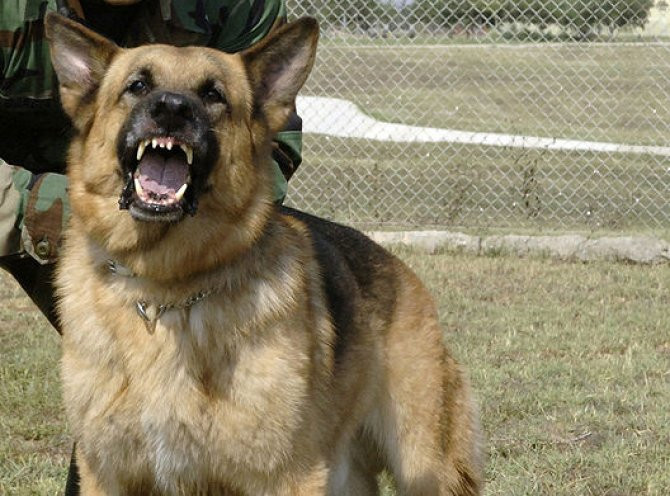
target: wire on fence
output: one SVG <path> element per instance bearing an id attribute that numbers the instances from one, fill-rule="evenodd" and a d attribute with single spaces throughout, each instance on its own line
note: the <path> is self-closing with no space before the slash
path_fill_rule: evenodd
<path id="1" fill-rule="evenodd" d="M 317 63 L 297 105 L 304 119 L 304 162 L 290 185 L 288 204 L 351 224 L 524 227 L 609 229 L 666 228 L 670 225 L 670 148 L 666 147 L 670 130 L 670 14 L 664 1 L 640 0 L 362 0 L 343 2 L 338 0 L 287 1 L 290 17 L 310 15 L 319 19 L 322 31 Z"/>

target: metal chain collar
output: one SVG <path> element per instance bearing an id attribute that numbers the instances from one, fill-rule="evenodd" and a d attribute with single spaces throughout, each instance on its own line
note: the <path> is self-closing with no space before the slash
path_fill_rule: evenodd
<path id="1" fill-rule="evenodd" d="M 149 334 L 153 334 L 158 320 L 166 312 L 174 309 L 183 310 L 187 309 L 206 298 L 217 292 L 220 288 L 211 288 L 211 289 L 200 291 L 190 296 L 181 303 L 169 304 L 157 304 L 150 303 L 145 300 L 140 300 L 136 301 L 135 305 L 137 313 L 143 320 Z M 112 274 L 127 277 L 136 277 L 136 275 L 128 268 L 116 261 L 110 259 L 106 261 L 106 267 Z"/>

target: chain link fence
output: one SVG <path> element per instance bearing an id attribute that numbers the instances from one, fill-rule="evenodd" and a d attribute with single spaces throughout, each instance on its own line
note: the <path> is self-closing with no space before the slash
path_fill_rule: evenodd
<path id="1" fill-rule="evenodd" d="M 297 104 L 304 121 L 304 162 L 291 183 L 287 203 L 343 223 L 373 226 L 446 226 L 561 229 L 667 230 L 670 224 L 670 12 L 664 1 L 642 0 L 358 0 L 346 3 L 339 0 L 288 1 L 289 17 L 312 15 L 320 20 L 322 33 L 316 66 Z"/>

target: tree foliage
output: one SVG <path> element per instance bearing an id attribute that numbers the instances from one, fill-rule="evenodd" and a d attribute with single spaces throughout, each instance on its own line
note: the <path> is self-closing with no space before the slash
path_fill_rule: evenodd
<path id="1" fill-rule="evenodd" d="M 392 4 L 376 1 L 378 0 L 353 0 L 344 2 L 340 0 L 308 0 L 301 3 L 306 13 L 318 17 L 322 22 L 329 26 L 338 26 L 350 28 L 354 26 L 365 29 L 377 22 L 384 22 L 394 17 L 398 12 Z"/>
<path id="2" fill-rule="evenodd" d="M 550 24 L 556 24 L 583 30 L 590 28 L 602 26 L 610 27 L 641 26 L 646 22 L 654 0 L 507 0 L 498 10 L 498 14 L 501 20 L 525 22 L 543 27 Z"/>
<path id="3" fill-rule="evenodd" d="M 365 29 L 376 23 L 406 21 L 449 27 L 457 25 L 474 25 L 483 26 L 496 24 L 502 22 L 516 22 L 533 25 L 544 28 L 550 25 L 558 25 L 583 33 L 596 28 L 605 27 L 612 29 L 625 26 L 642 26 L 647 19 L 654 0 L 403 0 L 354 0 L 345 2 L 341 0 L 308 0 L 301 2 L 307 12 L 317 16 L 328 25 L 337 25 L 350 28 L 354 26 Z"/>

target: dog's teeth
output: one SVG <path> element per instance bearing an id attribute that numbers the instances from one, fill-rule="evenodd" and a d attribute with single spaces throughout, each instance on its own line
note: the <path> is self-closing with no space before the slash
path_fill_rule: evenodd
<path id="1" fill-rule="evenodd" d="M 193 151 L 191 147 L 187 145 L 180 145 L 180 146 L 186 155 L 186 157 L 188 165 L 192 165 L 193 157 Z"/>
<path id="2" fill-rule="evenodd" d="M 136 159 L 137 161 L 141 160 L 142 157 L 144 153 L 146 147 L 146 143 L 147 142 L 143 141 L 141 143 L 140 141 L 137 151 Z"/>
<path id="3" fill-rule="evenodd" d="M 144 192 L 140 182 L 138 178 L 136 177 L 135 176 L 134 181 L 135 189 L 138 196 L 140 196 L 144 194 Z"/>
<path id="4" fill-rule="evenodd" d="M 157 139 L 152 139 L 151 144 L 152 144 L 152 148 L 156 148 L 158 143 Z"/>
<path id="5" fill-rule="evenodd" d="M 184 183 L 176 193 L 175 196 L 177 201 L 180 201 L 183 197 L 188 186 L 188 184 Z"/>
<path id="6" fill-rule="evenodd" d="M 161 142 L 160 144 L 159 142 L 159 147 L 161 148 L 165 148 L 165 144 Z"/>
<path id="7" fill-rule="evenodd" d="M 170 151 L 172 149 L 173 145 L 171 141 L 168 141 L 166 145 L 167 150 Z"/>

